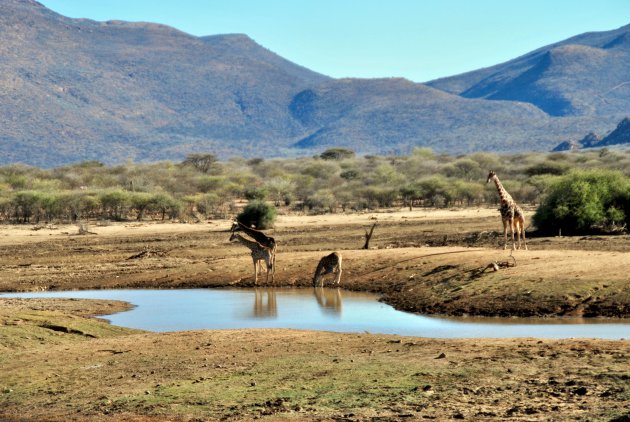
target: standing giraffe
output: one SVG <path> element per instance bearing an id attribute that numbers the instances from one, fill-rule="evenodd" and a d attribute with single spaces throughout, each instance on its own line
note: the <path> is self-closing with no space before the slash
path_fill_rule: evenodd
<path id="1" fill-rule="evenodd" d="M 272 283 L 274 280 L 274 275 L 275 269 L 273 266 L 272 256 L 270 250 L 257 242 L 246 239 L 237 233 L 233 232 L 230 237 L 229 241 L 237 241 L 247 247 L 251 252 L 251 256 L 253 261 L 255 274 L 255 284 L 257 284 L 257 280 L 259 268 L 258 264 L 260 261 L 264 261 L 266 265 L 266 282 L 268 282 L 270 271 L 272 276 Z"/>
<path id="2" fill-rule="evenodd" d="M 275 260 L 277 248 L 276 242 L 274 238 L 266 235 L 261 231 L 253 229 L 247 226 L 236 220 L 232 223 L 231 231 L 233 232 L 240 231 L 244 232 L 250 236 L 257 242 L 261 245 L 269 249 L 271 253 L 272 257 L 272 265 L 276 266 L 275 265 Z"/>
<path id="3" fill-rule="evenodd" d="M 315 272 L 313 279 L 313 285 L 315 288 L 319 284 L 323 287 L 323 282 L 322 277 L 327 274 L 334 272 L 337 272 L 337 275 L 334 284 L 339 285 L 341 277 L 342 271 L 342 258 L 340 252 L 334 252 L 321 258 Z"/>
<path id="4" fill-rule="evenodd" d="M 516 203 L 511 196 L 505 189 L 494 171 L 490 171 L 488 175 L 487 182 L 493 181 L 500 197 L 500 210 L 503 225 L 504 237 L 504 249 L 507 249 L 507 227 L 510 227 L 512 238 L 512 249 L 516 249 L 514 234 L 516 230 L 519 250 L 521 247 L 521 237 L 522 237 L 525 251 L 527 247 L 525 236 L 524 215 L 522 210 Z"/>

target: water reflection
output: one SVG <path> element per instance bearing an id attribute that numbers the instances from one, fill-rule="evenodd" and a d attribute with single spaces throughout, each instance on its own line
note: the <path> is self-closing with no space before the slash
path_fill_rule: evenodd
<path id="1" fill-rule="evenodd" d="M 325 314 L 341 316 L 342 314 L 342 300 L 343 302 L 342 296 L 341 289 L 326 289 L 322 287 L 313 288 L 314 293 L 317 303 Z"/>
<path id="2" fill-rule="evenodd" d="M 273 319 L 278 317 L 278 308 L 277 289 L 273 288 L 255 288 L 253 293 L 253 305 L 251 314 L 245 316 L 245 318 L 266 319 Z M 343 299 L 341 289 L 332 289 L 320 287 L 315 287 L 313 293 L 317 304 L 323 313 L 330 316 L 341 316 L 343 308 Z M 282 291 L 282 293 L 286 294 L 286 291 Z"/>
<path id="3" fill-rule="evenodd" d="M 255 288 L 254 297 L 253 316 L 256 318 L 276 318 L 278 314 L 276 291 L 274 288 Z"/>
<path id="4" fill-rule="evenodd" d="M 132 310 L 104 317 L 116 325 L 153 331 L 172 331 L 206 329 L 269 328 L 285 328 L 350 332 L 366 332 L 446 338 L 500 337 L 579 338 L 606 338 L 611 339 L 630 338 L 630 320 L 539 318 L 518 319 L 508 318 L 441 318 L 416 315 L 397 311 L 390 306 L 379 302 L 374 294 L 327 288 L 272 288 L 252 289 L 113 290 L 0 294 L 0 297 L 64 297 L 125 300 L 137 306 Z"/>

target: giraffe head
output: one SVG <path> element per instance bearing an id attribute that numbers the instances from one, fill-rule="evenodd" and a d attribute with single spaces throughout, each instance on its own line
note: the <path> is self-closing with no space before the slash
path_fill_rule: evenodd
<path id="1" fill-rule="evenodd" d="M 490 180 L 496 176 L 496 173 L 495 172 L 491 170 L 488 175 L 487 180 L 486 184 L 487 183 L 491 181 Z"/>

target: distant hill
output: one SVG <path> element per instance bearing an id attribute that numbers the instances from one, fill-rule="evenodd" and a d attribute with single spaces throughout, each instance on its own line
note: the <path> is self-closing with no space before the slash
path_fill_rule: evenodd
<path id="1" fill-rule="evenodd" d="M 316 88 L 303 91 L 294 98 L 291 107 L 294 116 L 306 126 L 313 129 L 313 133 L 293 144 L 293 147 L 309 150 L 320 150 L 335 146 L 341 146 L 371 154 L 384 153 L 391 154 L 408 153 L 413 146 L 429 146 L 438 150 L 460 153 L 483 150 L 503 152 L 527 149 L 545 149 L 549 146 L 543 141 L 554 135 L 548 133 L 553 119 L 535 107 L 525 103 L 488 101 L 467 99 L 402 79 L 383 79 L 373 80 L 345 79 L 329 81 Z"/>
<path id="2" fill-rule="evenodd" d="M 129 161 L 179 160 L 192 152 L 212 152 L 223 158 L 234 156 L 270 158 L 318 153 L 331 146 L 348 147 L 360 154 L 405 154 L 417 146 L 428 146 L 440 152 L 459 153 L 484 150 L 501 152 L 548 150 L 563 141 L 578 138 L 591 131 L 601 133 L 628 114 L 630 98 L 629 27 L 578 36 L 494 67 L 420 85 L 403 79 L 333 79 L 285 60 L 242 34 L 195 37 L 164 25 L 115 21 L 102 22 L 64 17 L 31 0 L 1 0 L 0 11 L 0 164 L 20 162 L 47 167 L 94 159 L 109 163 Z"/>
<path id="3" fill-rule="evenodd" d="M 576 150 L 586 148 L 598 148 L 615 145 L 625 145 L 630 144 L 630 117 L 626 117 L 618 124 L 616 128 L 607 135 L 603 137 L 592 132 L 579 141 L 573 142 L 568 141 L 560 144 L 553 149 L 553 151 L 557 151 Z"/>
<path id="4" fill-rule="evenodd" d="M 0 131 L 0 159 L 3 163 L 21 161 L 39 165 L 51 165 L 83 159 L 98 159 L 108 162 L 120 162 L 128 159 L 151 160 L 182 157 L 190 151 L 211 150 L 221 154 L 267 155 L 269 150 L 259 150 L 255 142 L 267 142 L 300 136 L 304 131 L 292 117 L 287 105 L 295 93 L 330 79 L 294 64 L 261 47 L 245 35 L 222 35 L 202 38 L 194 37 L 166 26 L 148 23 L 98 22 L 65 18 L 30 0 L 1 0 L 0 5 L 0 80 L 2 126 Z"/>
<path id="5" fill-rule="evenodd" d="M 551 116 L 616 116 L 617 121 L 630 110 L 630 24 L 616 30 L 587 33 L 544 47 L 510 61 L 491 67 L 429 82 L 429 86 L 468 98 L 480 98 L 494 100 L 524 101 L 533 104 Z"/>

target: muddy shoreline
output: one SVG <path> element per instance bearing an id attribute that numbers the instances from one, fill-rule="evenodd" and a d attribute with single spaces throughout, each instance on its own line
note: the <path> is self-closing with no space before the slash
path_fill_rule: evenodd
<path id="1" fill-rule="evenodd" d="M 257 286 L 308 287 L 319 258 L 333 250 L 342 252 L 344 265 L 342 288 L 373 292 L 382 296 L 382 300 L 400 310 L 417 313 L 448 316 L 555 317 L 553 316 L 630 318 L 630 285 L 627 275 L 630 265 L 630 236 L 613 236 L 529 238 L 529 251 L 504 251 L 498 231 L 496 209 L 400 212 L 354 215 L 281 217 L 271 233 L 279 243 L 274 281 L 266 283 L 263 274 Z M 121 223 L 90 226 L 91 235 L 78 236 L 76 226 L 50 226 L 35 230 L 28 226 L 0 226 L 0 292 L 30 291 L 136 288 L 254 287 L 253 272 L 248 250 L 228 241 L 230 222 L 226 220 L 197 224 L 157 223 Z M 362 250 L 364 231 L 377 222 L 370 250 Z M 498 272 L 489 267 L 493 262 L 499 266 Z"/>

